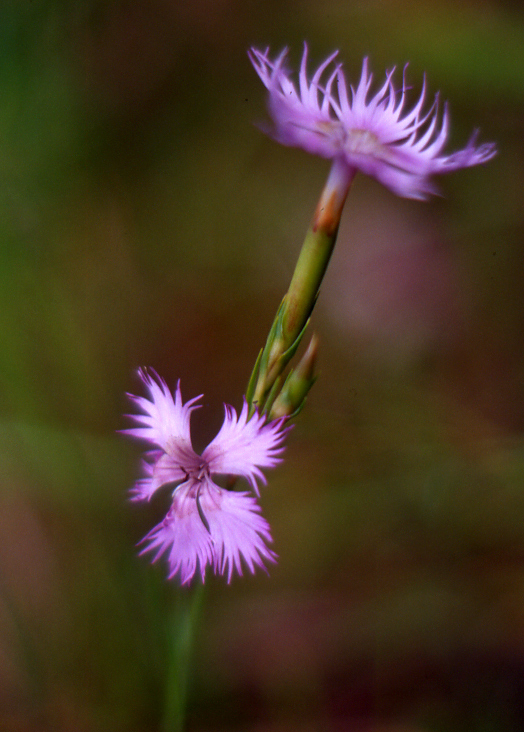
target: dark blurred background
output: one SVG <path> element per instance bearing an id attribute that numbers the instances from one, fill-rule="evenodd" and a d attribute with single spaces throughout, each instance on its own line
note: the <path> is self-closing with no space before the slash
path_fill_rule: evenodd
<path id="1" fill-rule="evenodd" d="M 197 638 L 188 702 L 189 731 L 279 732 L 480 732 L 524 730 L 524 290 L 522 285 L 524 216 L 524 10 L 512 0 L 365 0 L 129 0 L 6 0 L 0 7 L 0 731 L 5 732 L 165 732 L 166 669 L 173 613 L 186 594 L 164 580 L 165 567 L 136 556 L 135 543 L 162 517 L 167 498 L 146 507 L 128 504 L 126 491 L 138 474 L 140 447 L 116 434 L 129 408 L 124 392 L 140 390 L 135 368 L 150 364 L 173 386 L 180 377 L 185 398 L 205 392 L 205 407 L 194 416 L 195 445 L 204 445 L 222 422 L 222 401 L 239 406 L 245 383 L 284 290 L 329 167 L 327 162 L 271 142 L 255 126 L 265 118 L 265 93 L 245 54 L 249 46 L 291 47 L 295 64 L 307 38 L 313 66 L 338 47 L 349 77 L 357 81 L 365 54 L 380 81 L 386 68 L 409 61 L 409 80 L 417 91 L 426 70 L 431 94 L 438 90 L 451 101 L 451 150 L 464 145 L 474 126 L 481 126 L 481 141 L 497 140 L 500 155 L 484 167 L 462 171 L 440 181 L 443 196 L 424 204 L 397 199 L 372 180 L 357 176 L 344 215 L 340 237 L 312 324 L 321 337 L 320 378 L 288 442 L 285 464 L 273 472 L 261 500 L 281 560 L 269 576 L 210 580 Z"/>

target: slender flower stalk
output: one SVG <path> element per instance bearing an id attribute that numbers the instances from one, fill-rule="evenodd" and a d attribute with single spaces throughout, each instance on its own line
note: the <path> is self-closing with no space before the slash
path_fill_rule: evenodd
<path id="1" fill-rule="evenodd" d="M 133 501 L 149 501 L 158 489 L 168 484 L 177 484 L 172 493 L 172 504 L 164 520 L 143 539 L 144 552 L 155 551 L 154 561 L 166 553 L 169 566 L 169 578 L 179 575 L 181 585 L 189 584 L 198 570 L 204 581 L 207 567 L 231 580 L 234 570 L 242 576 L 242 560 L 252 574 L 257 566 L 265 570 L 264 561 L 275 562 L 276 555 L 267 545 L 272 541 L 268 522 L 262 517 L 255 497 L 246 492 L 237 492 L 220 487 L 211 477 L 218 474 L 244 477 L 258 496 L 258 481 L 266 483 L 261 468 L 271 468 L 280 462 L 279 456 L 283 450 L 282 444 L 289 428 L 284 428 L 282 419 L 266 423 L 265 418 L 256 413 L 249 417 L 246 401 L 239 415 L 232 407 L 225 405 L 225 418 L 220 431 L 200 456 L 193 450 L 190 433 L 190 417 L 200 396 L 183 403 L 179 383 L 173 396 L 165 383 L 157 374 L 140 370 L 139 375 L 149 392 L 150 398 L 129 395 L 130 399 L 144 413 L 130 416 L 138 426 L 125 430 L 126 434 L 150 442 L 155 448 L 145 455 L 144 468 L 145 477 L 137 481 L 132 491 Z"/>
<path id="2" fill-rule="evenodd" d="M 321 284 L 329 263 L 336 241 L 342 210 L 354 176 L 347 175 L 348 169 L 337 160 L 333 161 L 331 171 L 316 208 L 314 216 L 300 252 L 290 284 L 278 311 L 264 348 L 252 374 L 246 396 L 253 412 L 256 406 L 262 412 L 269 413 L 273 397 L 282 385 L 282 377 L 287 365 L 298 349 L 318 296 Z M 294 409 L 299 409 L 302 404 L 297 404 Z"/>
<path id="3" fill-rule="evenodd" d="M 329 175 L 321 194 L 299 255 L 289 287 L 278 310 L 267 340 L 252 373 L 246 394 L 251 413 L 257 408 L 269 415 L 272 403 L 283 383 L 283 375 L 287 365 L 298 349 L 319 294 L 321 284 L 334 249 L 343 208 L 356 171 L 348 167 L 339 156 L 333 159 Z M 295 404 L 293 411 L 298 411 L 304 406 L 303 402 Z"/>
<path id="4" fill-rule="evenodd" d="M 336 240 L 343 207 L 351 185 L 354 175 L 339 159 L 335 159 L 317 205 L 313 219 L 300 253 L 287 294 L 286 311 L 284 322 L 285 338 L 290 341 L 297 337 L 308 320 L 317 297 L 321 283 L 328 266 Z"/>

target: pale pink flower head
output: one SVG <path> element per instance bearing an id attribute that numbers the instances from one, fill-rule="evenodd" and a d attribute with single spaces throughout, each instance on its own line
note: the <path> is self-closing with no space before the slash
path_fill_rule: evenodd
<path id="1" fill-rule="evenodd" d="M 269 93 L 268 100 L 269 110 L 274 123 L 273 137 L 283 144 L 298 147 L 312 153 L 344 163 L 347 177 L 351 178 L 359 170 L 377 179 L 397 195 L 421 200 L 437 191 L 429 176 L 483 163 L 497 154 L 493 143 L 476 146 L 477 130 L 464 148 L 452 154 L 442 154 L 448 137 L 449 119 L 447 103 L 440 114 L 438 94 L 431 106 L 425 111 L 426 86 L 425 81 L 419 98 L 411 109 L 407 109 L 408 89 L 404 75 L 401 86 L 395 87 L 393 80 L 394 69 L 387 72 L 384 83 L 374 94 L 370 93 L 373 78 L 368 69 L 368 59 L 364 59 L 360 81 L 356 87 L 347 85 L 341 65 L 335 62 L 338 51 L 328 57 L 309 79 L 307 69 L 308 48 L 305 44 L 296 86 L 286 65 L 287 48 L 272 61 L 268 49 L 262 51 L 252 48 L 249 55 L 254 67 Z"/>
<path id="2" fill-rule="evenodd" d="M 141 369 L 139 375 L 149 392 L 149 398 L 127 395 L 143 413 L 129 416 L 139 425 L 123 431 L 128 435 L 145 440 L 155 448 L 147 454 L 143 464 L 145 477 L 137 481 L 132 491 L 132 501 L 149 501 L 157 490 L 167 484 L 177 484 L 172 493 L 172 503 L 166 517 L 141 541 L 146 545 L 142 552 L 155 551 L 154 562 L 165 553 L 168 562 L 170 579 L 178 574 L 181 584 L 189 584 L 198 570 L 203 580 L 208 566 L 217 574 L 226 575 L 229 583 L 235 570 L 241 576 L 243 562 L 252 574 L 257 566 L 265 570 L 264 561 L 275 562 L 276 556 L 267 545 L 272 541 L 269 525 L 262 516 L 255 497 L 249 493 L 225 489 L 214 482 L 212 476 L 219 474 L 244 477 L 258 495 L 258 481 L 266 482 L 261 469 L 276 466 L 283 449 L 282 445 L 288 429 L 280 419 L 266 424 L 265 418 L 256 412 L 248 419 L 248 407 L 245 400 L 240 415 L 231 407 L 225 404 L 225 418 L 220 431 L 200 456 L 193 450 L 190 433 L 190 418 L 200 396 L 183 403 L 179 382 L 173 396 L 164 381 L 154 372 L 149 373 Z"/>

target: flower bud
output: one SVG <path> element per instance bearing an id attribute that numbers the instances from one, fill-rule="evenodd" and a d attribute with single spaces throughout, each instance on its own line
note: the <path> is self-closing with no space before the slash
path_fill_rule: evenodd
<path id="1" fill-rule="evenodd" d="M 308 392 L 316 380 L 315 369 L 319 341 L 316 335 L 313 335 L 307 349 L 296 368 L 290 372 L 280 392 L 273 403 L 270 413 L 270 420 L 278 418 L 286 417 L 290 418 L 296 416 L 304 405 Z"/>

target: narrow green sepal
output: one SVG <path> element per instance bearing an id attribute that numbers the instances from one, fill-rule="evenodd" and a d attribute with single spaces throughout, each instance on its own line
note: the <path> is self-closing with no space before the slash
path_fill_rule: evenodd
<path id="1" fill-rule="evenodd" d="M 265 414 L 269 416 L 272 406 L 280 391 L 282 387 L 282 377 L 278 376 L 273 384 L 269 393 L 260 412 Z"/>
<path id="2" fill-rule="evenodd" d="M 272 371 L 277 371 L 273 378 L 282 373 L 289 362 L 292 359 L 299 347 L 305 332 L 309 324 L 309 319 L 308 319 L 293 343 L 285 350 L 282 351 L 277 359 L 275 359 L 274 365 L 269 374 L 270 378 L 273 376 Z"/>
<path id="3" fill-rule="evenodd" d="M 256 396 L 257 403 L 264 401 L 267 390 L 269 388 L 266 384 L 269 367 L 269 360 L 272 348 L 276 338 L 276 334 L 279 328 L 285 297 L 280 304 L 273 322 L 264 347 L 257 358 L 257 363 L 250 378 L 246 398 L 251 407 Z"/>
<path id="4" fill-rule="evenodd" d="M 252 374 L 248 388 L 249 397 L 246 397 L 251 407 L 256 402 L 260 408 L 265 410 L 271 392 L 274 388 L 276 381 L 283 373 L 287 365 L 296 352 L 299 346 L 309 321 L 306 322 L 302 330 L 291 345 L 287 347 L 281 337 L 282 327 L 282 319 L 285 312 L 285 297 L 281 303 L 262 353 L 257 360 L 258 370 L 256 377 Z M 252 382 L 256 379 L 256 384 Z"/>
<path id="5" fill-rule="evenodd" d="M 250 377 L 246 391 L 246 400 L 251 407 L 253 396 L 254 396 L 256 384 L 259 376 L 260 368 L 260 364 L 263 352 L 263 349 L 260 349 L 259 353 L 256 360 L 252 373 Z"/>
<path id="6" fill-rule="evenodd" d="M 283 335 L 283 322 L 285 311 L 286 296 L 284 296 L 278 309 L 264 348 L 264 355 L 263 366 L 266 372 L 272 370 L 275 361 L 281 354 L 281 349 L 280 345 L 277 348 L 276 344 L 283 344 L 284 342 Z"/>

